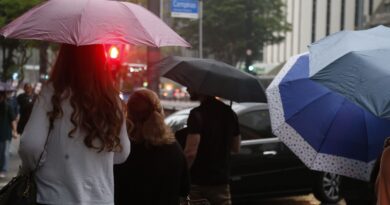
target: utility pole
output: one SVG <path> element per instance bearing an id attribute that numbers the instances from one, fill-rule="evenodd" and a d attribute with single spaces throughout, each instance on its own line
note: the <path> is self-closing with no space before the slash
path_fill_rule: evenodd
<path id="1" fill-rule="evenodd" d="M 252 0 L 247 0 L 246 3 L 246 21 L 245 19 L 246 27 L 246 41 L 245 66 L 245 71 L 248 72 L 250 71 L 249 68 L 252 64 L 252 54 L 253 52 L 251 48 L 252 30 Z"/>
<path id="2" fill-rule="evenodd" d="M 148 88 L 154 91 L 158 94 L 159 94 L 160 73 L 158 69 L 151 70 L 150 67 L 159 60 L 160 60 L 160 50 L 159 48 L 151 47 L 147 47 L 147 72 L 146 70 L 148 84 Z M 163 15 L 161 14 L 160 13 L 160 4 L 161 2 L 154 0 L 149 0 L 147 1 L 148 5 L 148 9 L 152 12 L 158 16 Z"/>
<path id="3" fill-rule="evenodd" d="M 164 0 L 160 0 L 160 8 L 159 12 L 160 16 L 160 19 L 163 20 L 164 16 Z"/>
<path id="4" fill-rule="evenodd" d="M 203 1 L 201 0 L 199 0 L 199 58 L 203 58 Z"/>

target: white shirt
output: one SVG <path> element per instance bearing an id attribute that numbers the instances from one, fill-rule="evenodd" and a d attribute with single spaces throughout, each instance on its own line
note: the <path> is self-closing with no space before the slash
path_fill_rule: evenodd
<path id="1" fill-rule="evenodd" d="M 64 112 L 63 117 L 55 120 L 53 129 L 50 134 L 47 149 L 43 156 L 42 165 L 36 173 L 36 179 L 38 190 L 37 199 L 38 203 L 54 205 L 114 205 L 114 192 L 113 165 L 124 162 L 127 158 L 130 152 L 130 142 L 127 134 L 125 120 L 122 125 L 120 133 L 120 139 L 122 147 L 122 152 L 111 152 L 103 151 L 99 153 L 96 149 L 88 148 L 84 143 L 83 131 L 78 130 L 73 134 L 73 138 L 68 137 L 68 133 L 74 127 L 70 120 L 73 108 L 70 105 L 69 100 L 65 100 L 62 104 L 62 108 Z M 22 170 L 30 170 L 34 169 L 44 146 L 49 126 L 49 121 L 47 112 L 52 110 L 51 100 L 54 90 L 50 85 L 43 88 L 40 95 L 35 103 L 29 120 L 21 137 L 19 152 L 22 162 Z"/>

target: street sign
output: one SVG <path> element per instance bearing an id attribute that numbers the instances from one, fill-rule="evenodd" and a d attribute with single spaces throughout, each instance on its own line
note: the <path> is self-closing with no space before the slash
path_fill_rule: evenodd
<path id="1" fill-rule="evenodd" d="M 171 15 L 172 17 L 181 18 L 186 18 L 197 19 L 199 18 L 198 11 L 198 0 L 172 0 L 171 3 Z"/>

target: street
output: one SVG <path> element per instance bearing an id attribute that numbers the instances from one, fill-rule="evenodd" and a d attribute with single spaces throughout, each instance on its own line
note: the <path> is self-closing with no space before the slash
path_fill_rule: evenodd
<path id="1" fill-rule="evenodd" d="M 245 205 L 267 205 L 271 204 L 274 205 L 320 205 L 321 203 L 317 200 L 316 200 L 312 194 L 301 196 L 285 197 L 277 198 L 260 200 L 252 203 L 245 203 Z M 11 148 L 10 165 L 10 169 L 8 174 L 6 178 L 4 179 L 0 179 L 0 187 L 2 187 L 7 184 L 8 181 L 12 179 L 13 176 L 16 176 L 18 168 L 20 164 L 20 160 L 17 154 L 17 150 L 19 142 L 19 140 L 14 140 L 13 139 Z M 326 204 L 327 205 L 345 205 L 347 204 L 343 201 L 340 202 L 336 204 Z"/>
<path id="2" fill-rule="evenodd" d="M 17 151 L 19 143 L 19 139 L 15 140 L 16 139 L 13 139 L 11 144 L 10 151 L 11 152 L 10 155 L 9 167 L 9 171 L 5 179 L 0 179 L 0 188 L 1 188 L 5 185 L 17 174 L 20 163 L 20 160 L 17 154 Z"/>
<path id="3" fill-rule="evenodd" d="M 345 205 L 347 204 L 343 200 L 336 204 L 325 204 L 321 203 L 317 200 L 316 200 L 312 194 L 307 195 L 301 196 L 285 197 L 272 199 L 268 199 L 260 200 L 257 202 L 248 204 L 247 202 L 246 205 L 270 205 L 268 204 L 277 205 Z"/>

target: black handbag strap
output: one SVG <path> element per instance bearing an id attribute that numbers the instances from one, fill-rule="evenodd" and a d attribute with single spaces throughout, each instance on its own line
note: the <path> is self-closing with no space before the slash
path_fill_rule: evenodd
<path id="1" fill-rule="evenodd" d="M 46 139 L 44 146 L 44 148 L 40 155 L 39 159 L 36 165 L 34 170 L 33 171 L 35 174 L 36 172 L 40 166 L 39 166 L 41 162 L 43 155 L 47 148 L 48 143 L 48 139 L 52 129 L 53 129 L 53 122 L 54 121 L 50 120 L 49 125 L 49 127 Z"/>

